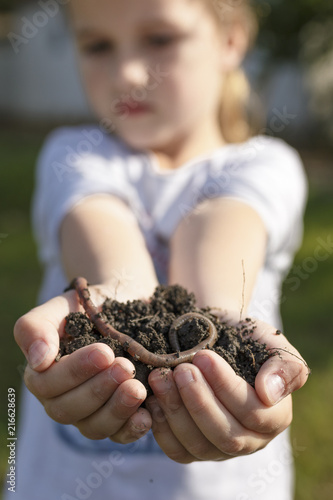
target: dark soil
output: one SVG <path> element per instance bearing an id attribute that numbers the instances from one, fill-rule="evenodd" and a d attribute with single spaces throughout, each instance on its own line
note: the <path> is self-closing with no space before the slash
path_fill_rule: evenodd
<path id="1" fill-rule="evenodd" d="M 176 318 L 186 313 L 195 311 L 205 315 L 214 323 L 218 331 L 219 337 L 212 350 L 218 353 L 229 363 L 236 373 L 253 386 L 256 375 L 262 365 L 273 353 L 266 351 L 266 346 L 254 340 L 252 334 L 256 324 L 248 318 L 236 328 L 225 323 L 208 308 L 202 309 L 197 308 L 194 294 L 188 292 L 178 285 L 157 287 L 149 302 L 137 300 L 122 303 L 107 298 L 102 307 L 102 310 L 109 323 L 113 325 L 116 329 L 130 336 L 140 343 L 150 351 L 160 354 L 168 354 L 173 352 L 168 341 L 168 333 L 171 325 Z M 57 359 L 82 347 L 97 342 L 105 343 L 111 347 L 117 356 L 129 357 L 135 366 L 136 372 L 136 378 L 143 382 L 149 393 L 151 392 L 147 381 L 149 373 L 153 368 L 133 359 L 118 342 L 110 338 L 103 337 L 84 313 L 71 313 L 66 318 L 65 331 L 67 335 L 61 342 L 59 354 Z M 187 322 L 178 329 L 178 335 L 181 351 L 190 349 L 207 337 L 207 326 L 195 318 Z"/>

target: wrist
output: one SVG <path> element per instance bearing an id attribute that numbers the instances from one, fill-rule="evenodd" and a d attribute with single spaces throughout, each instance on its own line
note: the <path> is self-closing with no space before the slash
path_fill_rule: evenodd
<path id="1" fill-rule="evenodd" d="M 100 284 L 96 285 L 93 287 L 98 293 L 103 295 L 106 297 L 122 302 L 144 299 L 151 297 L 158 283 L 157 281 L 146 281 L 144 282 L 137 280 L 130 276 L 120 276 L 117 278 L 113 277 L 104 281 Z"/>

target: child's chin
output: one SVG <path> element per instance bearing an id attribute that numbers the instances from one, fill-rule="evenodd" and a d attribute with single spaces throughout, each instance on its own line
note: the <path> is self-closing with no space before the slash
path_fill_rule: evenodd
<path id="1" fill-rule="evenodd" d="M 126 144 L 132 148 L 140 150 L 149 150 L 158 149 L 164 144 L 160 137 L 157 137 L 157 135 L 152 133 L 148 134 L 130 134 L 126 133 L 122 134 L 121 131 L 118 131 L 118 135 Z"/>

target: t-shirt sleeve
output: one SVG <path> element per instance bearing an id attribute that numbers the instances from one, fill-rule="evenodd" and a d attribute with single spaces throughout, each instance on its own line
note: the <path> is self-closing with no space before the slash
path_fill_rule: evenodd
<path id="1" fill-rule="evenodd" d="M 237 199 L 251 206 L 260 216 L 264 223 L 267 233 L 267 258 L 276 254 L 292 255 L 300 244 L 303 232 L 303 219 L 307 193 L 307 182 L 302 162 L 296 150 L 280 139 L 259 136 L 236 148 L 237 152 L 226 164 L 222 171 L 213 173 L 214 180 L 221 185 L 220 195 Z M 275 257 L 274 262 L 278 263 Z"/>
<path id="2" fill-rule="evenodd" d="M 126 183 L 121 166 L 121 152 L 116 142 L 111 140 L 105 133 L 96 128 L 79 129 L 73 128 L 61 128 L 50 134 L 43 147 L 38 159 L 36 172 L 35 187 L 32 206 L 32 220 L 35 237 L 38 245 L 41 262 L 51 261 L 59 257 L 59 228 L 63 219 L 73 206 L 85 197 L 96 194 L 108 193 L 118 196 L 126 201 Z"/>

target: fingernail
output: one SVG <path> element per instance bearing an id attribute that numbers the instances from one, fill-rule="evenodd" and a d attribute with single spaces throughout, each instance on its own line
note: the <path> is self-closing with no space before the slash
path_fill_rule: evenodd
<path id="1" fill-rule="evenodd" d="M 154 393 L 158 393 L 159 395 L 163 395 L 170 391 L 172 386 L 172 384 L 169 378 L 168 377 L 168 373 L 164 373 L 156 372 L 152 375 L 151 382 Z"/>
<path id="2" fill-rule="evenodd" d="M 278 375 L 277 374 L 273 374 L 268 377 L 265 384 L 266 388 L 266 392 L 269 400 L 273 406 L 283 399 L 285 391 L 285 383 L 283 379 Z"/>
<path id="3" fill-rule="evenodd" d="M 146 425 L 142 424 L 141 426 L 137 426 L 132 423 L 131 424 L 131 430 L 132 430 L 134 434 L 143 435 L 147 433 L 149 429 Z"/>
<path id="4" fill-rule="evenodd" d="M 209 356 L 205 355 L 200 353 L 200 356 L 197 357 L 195 363 L 196 366 L 203 372 L 204 372 L 210 369 L 212 365 L 212 362 Z"/>
<path id="5" fill-rule="evenodd" d="M 133 378 L 135 374 L 135 370 L 128 370 L 124 367 L 116 363 L 112 367 L 110 371 L 110 375 L 113 380 L 118 384 L 120 384 L 129 379 L 129 378 Z"/>
<path id="6" fill-rule="evenodd" d="M 182 369 L 180 370 L 175 372 L 175 380 L 178 387 L 178 388 L 182 388 L 186 386 L 194 381 L 194 378 L 191 370 L 189 369 Z"/>
<path id="7" fill-rule="evenodd" d="M 131 427 L 132 431 L 136 434 L 146 434 L 150 427 L 151 426 L 146 424 L 150 423 L 150 418 L 146 423 L 147 417 L 143 416 L 141 411 L 141 414 L 139 408 L 137 411 L 138 419 L 139 417 L 141 421 L 140 421 L 136 424 L 135 422 L 131 421 Z M 136 416 L 135 414 L 134 417 Z"/>
<path id="8" fill-rule="evenodd" d="M 42 340 L 35 340 L 31 345 L 28 351 L 27 358 L 28 356 L 28 362 L 31 368 L 34 369 L 41 365 L 42 363 L 45 359 L 50 350 L 50 346 L 47 344 Z"/>
<path id="9" fill-rule="evenodd" d="M 134 396 L 130 394 L 128 394 L 124 392 L 125 393 L 122 393 L 120 400 L 121 404 L 128 407 L 133 407 L 139 404 L 142 399 L 143 398 L 137 398 Z"/>
<path id="10" fill-rule="evenodd" d="M 104 369 L 108 367 L 112 361 L 111 357 L 103 351 L 101 350 L 95 349 L 94 351 L 89 354 L 88 359 L 96 368 L 100 369 Z"/>

